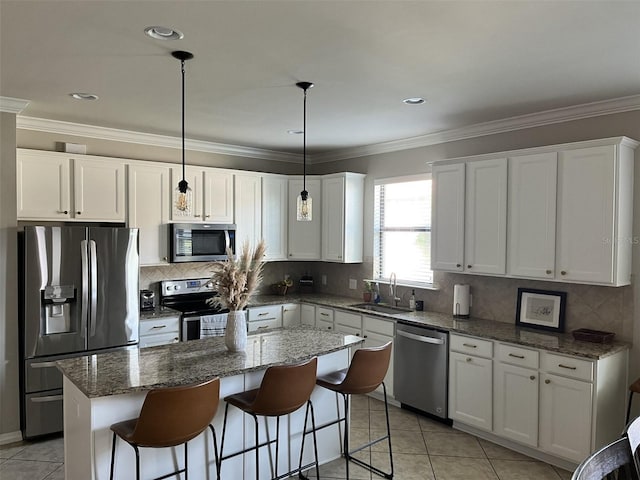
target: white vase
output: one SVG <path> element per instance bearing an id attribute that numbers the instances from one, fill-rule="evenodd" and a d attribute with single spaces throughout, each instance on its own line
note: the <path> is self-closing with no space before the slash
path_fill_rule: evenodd
<path id="1" fill-rule="evenodd" d="M 246 312 L 244 309 L 239 311 L 231 311 L 228 313 L 227 322 L 225 333 L 225 344 L 228 350 L 232 352 L 241 352 L 245 351 L 247 342 L 247 335 Z"/>

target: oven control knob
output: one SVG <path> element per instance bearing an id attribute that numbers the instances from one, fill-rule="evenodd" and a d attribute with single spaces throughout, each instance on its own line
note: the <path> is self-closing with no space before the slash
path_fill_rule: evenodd
<path id="1" fill-rule="evenodd" d="M 176 285 L 172 288 L 175 290 L 179 290 L 180 288 L 180 286 L 178 285 Z"/>

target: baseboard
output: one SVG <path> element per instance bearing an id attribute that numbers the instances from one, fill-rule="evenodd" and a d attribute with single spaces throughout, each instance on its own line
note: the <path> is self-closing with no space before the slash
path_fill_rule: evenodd
<path id="1" fill-rule="evenodd" d="M 3 434 L 0 434 L 0 445 L 4 445 L 22 441 L 22 435 L 21 431 L 14 431 L 16 432 L 11 432 Z"/>

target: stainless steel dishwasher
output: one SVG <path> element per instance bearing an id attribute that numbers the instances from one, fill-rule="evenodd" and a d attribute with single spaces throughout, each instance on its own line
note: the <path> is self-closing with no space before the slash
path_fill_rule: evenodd
<path id="1" fill-rule="evenodd" d="M 448 419 L 448 332 L 443 332 L 432 328 L 398 323 L 396 327 L 396 335 L 394 349 L 394 396 L 401 404 L 444 419 Z"/>

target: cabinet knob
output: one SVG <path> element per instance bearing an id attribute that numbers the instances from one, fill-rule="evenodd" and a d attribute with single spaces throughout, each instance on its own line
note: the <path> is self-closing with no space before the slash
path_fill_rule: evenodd
<path id="1" fill-rule="evenodd" d="M 552 270 L 548 269 L 546 270 L 546 274 L 552 274 Z"/>
<path id="2" fill-rule="evenodd" d="M 458 262 L 456 265 L 457 268 L 460 268 L 461 266 L 460 262 L 459 264 Z"/>
<path id="3" fill-rule="evenodd" d="M 550 384 L 551 382 L 551 380 L 547 379 L 545 380 L 545 384 Z"/>
<path id="4" fill-rule="evenodd" d="M 164 256 L 163 259 L 163 261 L 166 261 L 164 262 L 168 261 L 168 257 L 166 256 Z"/>
<path id="5" fill-rule="evenodd" d="M 290 253 L 289 254 L 290 257 L 294 255 Z"/>
<path id="6" fill-rule="evenodd" d="M 195 213 L 194 217 L 198 218 L 202 216 L 200 214 L 196 214 Z"/>
<path id="7" fill-rule="evenodd" d="M 530 378 L 530 380 L 534 380 L 537 378 L 533 375 L 531 375 Z"/>
<path id="8" fill-rule="evenodd" d="M 81 211 L 77 211 L 76 213 L 77 215 L 81 215 Z"/>
<path id="9" fill-rule="evenodd" d="M 468 357 L 466 358 L 466 362 L 471 362 L 472 360 L 472 358 Z"/>
<path id="10" fill-rule="evenodd" d="M 58 213 L 62 214 L 66 214 L 64 215 L 68 214 L 68 210 L 63 210 L 65 211 L 58 211 Z"/>
<path id="11" fill-rule="evenodd" d="M 366 334 L 362 336 L 365 338 L 369 338 L 368 337 Z"/>
<path id="12" fill-rule="evenodd" d="M 561 273 L 560 271 L 561 275 L 565 275 L 568 273 L 565 271 L 561 271 Z"/>
<path id="13" fill-rule="evenodd" d="M 472 268 L 472 265 L 467 265 L 467 268 L 470 269 Z"/>
<path id="14" fill-rule="evenodd" d="M 205 215 L 205 218 L 208 218 L 212 216 L 208 214 L 209 215 Z"/>

